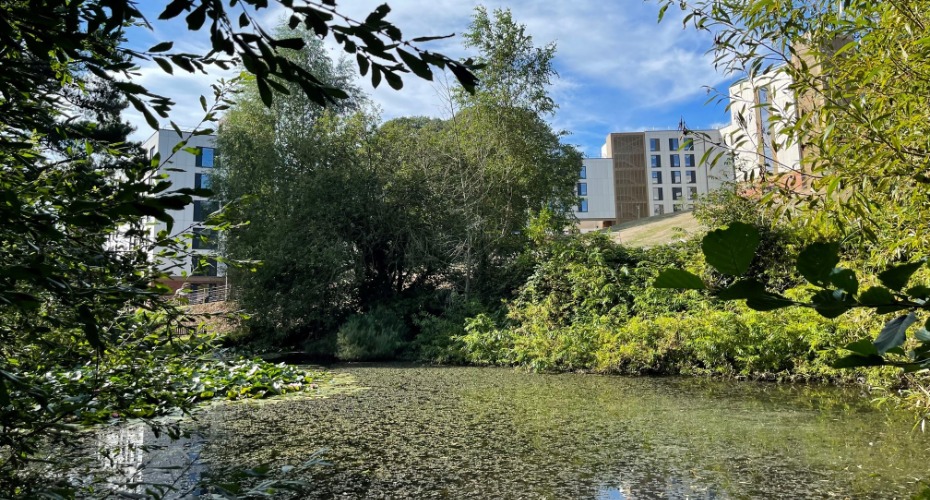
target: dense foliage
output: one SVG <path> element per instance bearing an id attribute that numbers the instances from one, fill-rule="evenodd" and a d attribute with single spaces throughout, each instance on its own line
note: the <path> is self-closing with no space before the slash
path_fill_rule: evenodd
<path id="1" fill-rule="evenodd" d="M 431 316 L 444 317 L 461 304 L 495 303 L 525 280 L 529 222 L 546 211 L 549 230 L 562 229 L 567 219 L 567 209 L 575 203 L 574 184 L 581 158 L 545 121 L 554 106 L 545 91 L 551 75 L 552 46 L 540 51 L 507 12 L 478 9 L 468 41 L 509 39 L 509 44 L 480 44 L 478 77 L 485 83 L 473 93 L 456 93 L 451 102 L 455 114 L 447 119 L 401 118 L 379 124 L 362 96 L 346 84 L 346 66 L 330 61 L 319 44 L 308 39 L 304 49 L 287 53 L 294 62 L 349 90 L 351 98 L 325 110 L 297 92 L 278 98 L 269 109 L 260 104 L 260 91 L 252 80 L 243 81 L 234 104 L 218 133 L 218 147 L 222 152 L 217 185 L 232 225 L 224 250 L 230 260 L 259 263 L 237 272 L 243 306 L 253 314 L 247 338 L 267 349 L 296 345 L 324 351 L 337 344 L 326 337 L 359 337 L 352 333 L 367 328 L 369 314 L 381 307 L 396 311 L 414 334 Z M 366 355 L 338 348 L 352 358 L 384 356 L 379 350 Z"/>
<path id="2" fill-rule="evenodd" d="M 139 62 L 152 60 L 166 73 L 242 64 L 251 73 L 265 103 L 285 80 L 310 100 L 327 105 L 346 97 L 345 91 L 322 83 L 312 70 L 299 67 L 283 56 L 283 49 L 303 46 L 303 40 L 272 38 L 251 17 L 270 5 L 265 1 L 165 1 L 156 23 L 183 17 L 188 29 L 209 40 L 205 54 L 173 51 L 173 42 L 165 41 L 145 50 L 130 48 L 125 31 L 131 27 L 156 31 L 133 1 L 51 0 L 36 2 L 5 2 L 0 9 L 0 337 L 0 497 L 37 496 L 52 487 L 56 495 L 69 495 L 68 476 L 59 470 L 61 454 L 43 452 L 49 444 L 71 443 L 79 425 L 190 410 L 197 401 L 217 397 L 260 397 L 306 388 L 306 373 L 238 359 L 228 364 L 212 357 L 213 337 L 204 337 L 182 311 L 159 296 L 167 290 L 157 282 L 164 276 L 159 260 L 183 257 L 188 246 L 171 238 L 172 211 L 191 203 L 191 197 L 208 193 L 188 188 L 175 189 L 158 174 L 159 165 L 169 158 L 148 158 L 126 139 L 130 128 L 120 120 L 120 112 L 131 104 L 156 128 L 158 117 L 167 118 L 173 102 L 133 82 Z M 356 54 L 360 70 L 378 84 L 383 77 L 394 89 L 402 87 L 401 72 L 431 79 L 431 67 L 449 69 L 468 89 L 476 83 L 469 64 L 427 51 L 402 38 L 400 30 L 384 19 L 390 9 L 383 5 L 361 23 L 338 15 L 333 1 L 319 6 L 284 3 L 290 24 L 305 26 L 321 37 L 330 36 L 348 51 Z M 201 99 L 206 122 L 223 109 L 224 89 L 217 85 L 214 106 Z M 153 219 L 168 223 L 169 230 L 155 235 L 144 222 Z"/>

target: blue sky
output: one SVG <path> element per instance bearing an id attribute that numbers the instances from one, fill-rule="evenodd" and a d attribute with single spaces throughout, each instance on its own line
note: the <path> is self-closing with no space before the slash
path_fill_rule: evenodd
<path id="1" fill-rule="evenodd" d="M 653 129 L 675 129 L 682 118 L 692 128 L 721 127 L 729 119 L 722 104 L 704 104 L 715 94 L 708 87 L 726 91 L 727 77 L 714 69 L 712 56 L 706 53 L 711 45 L 711 36 L 682 27 L 677 9 L 671 7 L 663 23 L 657 23 L 659 5 L 655 1 L 621 0 L 610 2 L 589 0 L 555 1 L 518 0 L 509 2 L 485 1 L 487 8 L 509 7 L 516 21 L 525 25 L 535 44 L 557 43 L 555 66 L 560 75 L 551 91 L 560 108 L 550 121 L 555 128 L 569 132 L 567 142 L 577 145 L 587 156 L 598 156 L 607 133 Z M 465 32 L 476 3 L 463 0 L 389 0 L 393 12 L 387 18 L 402 29 L 406 38 Z M 176 69 L 174 77 L 164 74 L 154 63 L 141 66 L 137 80 L 154 92 L 171 97 L 177 103 L 171 118 L 181 126 L 194 126 L 200 117 L 199 95 L 213 95 L 209 85 L 222 77 L 234 76 L 235 72 L 190 75 Z M 447 116 L 441 85 L 407 77 L 403 91 L 393 91 L 385 84 L 374 90 L 366 78 L 358 82 L 380 108 L 383 119 L 412 115 Z M 189 33 L 183 24 L 156 21 L 158 10 L 145 10 L 156 31 L 134 30 L 130 35 L 130 43 L 143 49 L 165 39 L 175 41 L 175 50 L 206 52 L 206 32 Z M 354 18 L 362 18 L 382 2 L 356 0 L 340 2 L 340 11 Z M 428 48 L 456 57 L 468 56 L 457 37 L 428 44 Z M 259 13 L 266 26 L 274 26 L 284 12 L 270 8 Z M 138 128 L 135 138 L 143 138 L 152 133 L 138 115 L 128 117 Z M 140 2 L 147 9 L 165 2 Z M 333 45 L 331 49 L 334 58 L 343 54 Z"/>

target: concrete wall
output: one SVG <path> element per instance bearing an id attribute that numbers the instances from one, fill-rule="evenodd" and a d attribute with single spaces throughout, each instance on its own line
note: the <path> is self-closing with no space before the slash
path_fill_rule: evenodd
<path id="1" fill-rule="evenodd" d="M 616 219 L 616 210 L 614 200 L 614 178 L 613 163 L 611 159 L 603 158 L 586 158 L 582 160 L 585 167 L 585 179 L 579 179 L 578 183 L 586 185 L 587 195 L 582 198 L 587 200 L 588 212 L 580 212 L 578 206 L 575 207 L 574 214 L 579 220 L 612 221 Z"/>
<path id="2" fill-rule="evenodd" d="M 194 188 L 197 174 L 208 176 L 213 173 L 213 168 L 196 166 L 197 156 L 185 150 L 171 151 L 182 139 L 173 129 L 160 129 L 142 144 L 151 159 L 157 152 L 162 162 L 158 173 L 167 175 L 167 180 L 172 183 L 172 189 L 185 188 Z M 200 222 L 195 220 L 195 206 L 191 204 L 181 210 L 174 210 L 170 212 L 174 219 L 174 223 L 171 234 L 191 233 L 194 227 L 200 227 Z M 192 270 L 191 258 L 164 263 L 163 268 L 180 281 L 187 279 L 179 277 L 184 273 L 190 274 Z M 215 146 L 215 135 L 189 137 L 185 148 L 208 148 L 213 150 Z M 168 228 L 162 221 L 150 220 L 150 226 L 153 235 Z M 209 254 L 214 251 L 197 249 L 192 251 L 201 254 Z M 224 266 L 219 265 L 218 275 L 224 275 Z M 195 197 L 195 202 L 206 202 L 207 198 Z M 187 281 L 212 281 L 204 278 L 192 279 Z"/>

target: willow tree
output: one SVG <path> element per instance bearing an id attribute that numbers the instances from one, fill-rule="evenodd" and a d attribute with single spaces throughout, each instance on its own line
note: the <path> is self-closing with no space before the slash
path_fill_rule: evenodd
<path id="1" fill-rule="evenodd" d="M 790 215 L 814 222 L 822 236 L 841 239 L 866 262 L 877 265 L 928 255 L 924 243 L 930 235 L 928 220 L 928 155 L 930 151 L 930 109 L 923 98 L 930 90 L 930 3 L 922 0 L 894 0 L 882 2 L 848 0 L 792 1 L 758 0 L 750 2 L 709 0 L 692 2 L 662 2 L 664 9 L 682 7 L 686 24 L 714 33 L 714 50 L 718 66 L 732 74 L 754 80 L 777 71 L 788 73 L 796 103 L 785 110 L 765 102 L 754 105 L 764 109 L 769 121 L 764 126 L 781 131 L 785 142 L 799 145 L 804 154 L 802 169 L 812 189 L 800 194 L 781 189 L 779 205 Z"/>

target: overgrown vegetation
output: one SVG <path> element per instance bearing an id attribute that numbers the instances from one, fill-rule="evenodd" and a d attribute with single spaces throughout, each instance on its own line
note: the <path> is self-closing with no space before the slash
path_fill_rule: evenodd
<path id="1" fill-rule="evenodd" d="M 222 151 L 217 187 L 233 228 L 226 241 L 226 254 L 232 261 L 253 262 L 232 276 L 241 285 L 241 304 L 252 314 L 246 341 L 260 348 L 275 350 L 296 346 L 345 359 L 380 357 L 412 350 L 398 348 L 413 336 L 384 333 L 390 326 L 371 323 L 385 311 L 392 310 L 411 332 L 425 334 L 415 344 L 430 351 L 448 342 L 447 326 L 453 317 L 459 325 L 475 304 L 493 307 L 521 283 L 529 273 L 529 220 L 535 220 L 549 231 L 560 231 L 567 223 L 568 208 L 576 202 L 574 188 L 581 157 L 545 120 L 556 107 L 548 95 L 554 47 L 538 48 L 507 10 L 491 12 L 479 7 L 465 43 L 481 51 L 476 61 L 485 66 L 475 72 L 483 83 L 474 93 L 450 92 L 448 119 L 402 118 L 379 124 L 364 95 L 347 84 L 348 74 L 344 64 L 331 61 L 311 34 L 286 32 L 306 39 L 304 49 L 286 53 L 296 65 L 310 69 L 332 85 L 346 88 L 349 98 L 325 110 L 298 92 L 277 98 L 270 108 L 263 107 L 257 82 L 244 80 L 218 134 L 218 149 Z M 386 351 L 364 339 L 364 332 L 391 337 L 372 342 L 393 346 Z"/>

